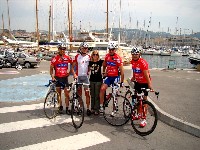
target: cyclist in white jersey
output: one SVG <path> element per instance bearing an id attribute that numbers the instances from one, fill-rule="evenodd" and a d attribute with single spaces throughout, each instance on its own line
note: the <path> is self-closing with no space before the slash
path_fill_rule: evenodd
<path id="1" fill-rule="evenodd" d="M 87 54 L 88 50 L 88 44 L 86 42 L 82 42 L 80 46 L 80 53 L 76 55 L 73 61 L 72 68 L 72 72 L 74 76 L 74 78 L 77 78 L 79 84 L 80 83 L 84 83 L 89 84 L 89 76 L 88 78 L 89 67 L 90 55 Z M 91 114 L 91 112 L 89 108 L 90 106 L 90 99 L 89 86 L 85 85 L 84 84 L 84 88 L 86 99 L 87 111 L 87 115 L 90 116 Z M 78 88 L 78 92 L 81 97 L 82 95 L 82 88 L 80 85 Z M 76 67 L 76 72 L 74 71 L 74 67 Z"/>

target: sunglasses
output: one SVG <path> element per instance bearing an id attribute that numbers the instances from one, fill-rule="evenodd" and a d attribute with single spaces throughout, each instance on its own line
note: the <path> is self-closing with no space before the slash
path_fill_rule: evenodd
<path id="1" fill-rule="evenodd" d="M 98 56 L 98 54 L 93 54 L 93 56 Z"/>
<path id="2" fill-rule="evenodd" d="M 109 49 L 109 51 L 114 51 L 116 49 Z"/>
<path id="3" fill-rule="evenodd" d="M 139 53 L 132 53 L 132 55 L 139 55 Z"/>

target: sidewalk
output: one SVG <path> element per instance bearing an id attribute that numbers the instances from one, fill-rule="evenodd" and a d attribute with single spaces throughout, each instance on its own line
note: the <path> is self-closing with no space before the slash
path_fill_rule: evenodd
<path id="1" fill-rule="evenodd" d="M 156 96 L 150 93 L 149 95 L 150 101 L 152 101 L 155 105 L 158 111 L 159 115 L 159 119 L 164 122 L 179 129 L 194 135 L 200 137 L 200 104 L 199 102 L 200 98 L 200 94 L 199 90 L 200 86 L 200 72 L 192 70 L 150 70 L 151 74 L 153 86 L 154 90 L 160 92 L 159 99 L 157 100 Z"/>

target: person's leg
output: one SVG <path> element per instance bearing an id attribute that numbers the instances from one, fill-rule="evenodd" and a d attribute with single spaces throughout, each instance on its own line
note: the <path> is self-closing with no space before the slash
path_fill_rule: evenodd
<path id="1" fill-rule="evenodd" d="M 82 83 L 88 84 L 89 85 L 83 85 L 85 93 L 86 98 L 86 102 L 87 108 L 89 111 L 90 103 L 90 91 L 89 86 L 90 82 L 89 84 L 89 79 L 88 76 L 83 76 L 82 79 Z"/>
<path id="2" fill-rule="evenodd" d="M 96 82 L 95 85 L 95 96 L 94 100 L 95 100 L 94 108 L 96 112 L 98 112 L 100 108 L 100 93 L 99 95 L 101 86 L 102 83 L 100 82 Z"/>
<path id="3" fill-rule="evenodd" d="M 85 92 L 86 100 L 87 109 L 89 109 L 90 105 L 90 95 L 89 88 L 84 88 Z"/>
<path id="4" fill-rule="evenodd" d="M 59 99 L 59 106 L 63 106 L 62 105 L 61 92 L 61 87 L 56 87 L 56 91 L 58 92 L 60 98 L 56 98 Z"/>
<path id="5" fill-rule="evenodd" d="M 57 98 L 59 101 L 59 112 L 62 113 L 63 109 L 62 103 L 61 92 L 61 86 L 58 82 L 56 85 L 56 91 L 58 92 L 59 96 L 59 98 Z M 60 81 L 61 79 L 59 77 L 55 77 L 57 81 Z"/>
<path id="6" fill-rule="evenodd" d="M 80 84 L 77 89 L 78 94 L 81 98 L 82 96 L 82 86 Z M 79 83 L 82 83 L 81 77 L 79 75 L 78 78 L 77 82 Z"/>
<path id="7" fill-rule="evenodd" d="M 90 89 L 91 103 L 91 111 L 94 111 L 95 101 L 95 82 L 90 82 Z"/>
<path id="8" fill-rule="evenodd" d="M 64 91 L 65 95 L 65 99 L 66 109 L 66 114 L 70 114 L 69 105 L 69 92 L 68 87 L 65 87 Z"/>
<path id="9" fill-rule="evenodd" d="M 101 85 L 100 92 L 100 112 L 102 113 L 103 112 L 103 108 L 104 98 L 105 92 L 108 86 L 108 85 L 104 83 Z"/>

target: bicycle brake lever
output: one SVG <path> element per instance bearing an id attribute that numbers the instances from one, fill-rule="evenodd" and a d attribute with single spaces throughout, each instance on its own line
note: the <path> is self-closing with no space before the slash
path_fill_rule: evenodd
<path id="1" fill-rule="evenodd" d="M 156 97 L 157 95 L 157 99 L 158 101 L 159 92 L 155 92 Z"/>

